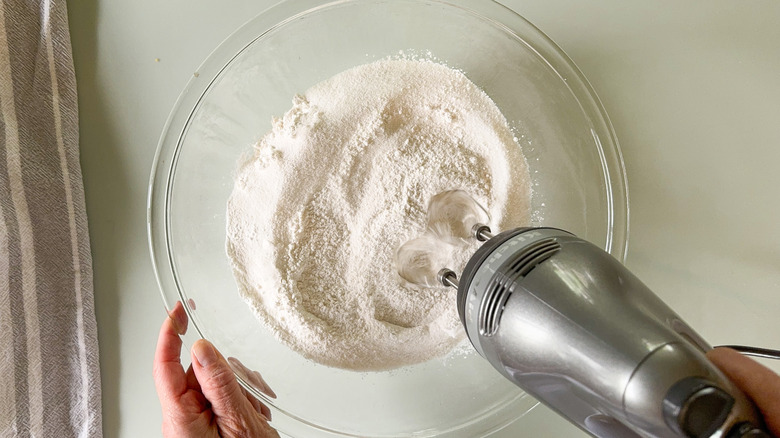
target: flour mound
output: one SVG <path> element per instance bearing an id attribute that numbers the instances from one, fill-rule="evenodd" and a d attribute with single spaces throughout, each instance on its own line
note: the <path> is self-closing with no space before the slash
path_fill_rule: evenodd
<path id="1" fill-rule="evenodd" d="M 241 294 L 261 322 L 282 342 L 313 361 L 330 366 L 355 370 L 383 370 L 418 363 L 446 354 L 466 336 L 457 315 L 455 290 L 442 287 L 421 288 L 404 281 L 395 269 L 394 254 L 401 244 L 425 231 L 427 204 L 433 195 L 450 189 L 462 189 L 487 208 L 493 229 L 529 223 L 530 186 L 526 162 L 502 114 L 490 98 L 460 72 L 430 61 L 385 60 L 352 68 L 318 84 L 293 100 L 293 107 L 281 118 L 273 120 L 273 129 L 257 143 L 252 154 L 241 161 L 227 211 L 227 250 Z M 448 267 L 460 271 L 476 245 L 454 254 Z"/>

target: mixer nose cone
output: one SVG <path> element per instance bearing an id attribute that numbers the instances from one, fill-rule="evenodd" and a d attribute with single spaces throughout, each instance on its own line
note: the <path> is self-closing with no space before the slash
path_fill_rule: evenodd
<path id="1" fill-rule="evenodd" d="M 695 377 L 691 377 L 682 380 L 676 384 L 669 390 L 663 402 L 663 411 L 665 420 L 670 427 L 685 436 L 699 438 L 708 438 L 721 426 L 728 416 L 734 403 L 734 398 L 714 384 L 703 379 Z"/>

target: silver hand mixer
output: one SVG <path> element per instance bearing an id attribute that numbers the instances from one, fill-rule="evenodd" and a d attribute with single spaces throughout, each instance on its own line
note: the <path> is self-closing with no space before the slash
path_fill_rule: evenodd
<path id="1" fill-rule="evenodd" d="M 474 347 L 505 377 L 588 433 L 598 437 L 632 438 L 639 437 L 705 437 L 728 438 L 769 437 L 753 404 L 704 354 L 711 347 L 675 313 L 619 262 L 602 249 L 565 231 L 551 228 L 519 228 L 492 236 L 487 226 L 478 224 L 473 227 L 474 236 L 484 243 L 467 263 L 459 282 L 454 271 L 442 269 L 437 279 L 445 285 L 457 288 L 457 302 L 460 318 Z"/>

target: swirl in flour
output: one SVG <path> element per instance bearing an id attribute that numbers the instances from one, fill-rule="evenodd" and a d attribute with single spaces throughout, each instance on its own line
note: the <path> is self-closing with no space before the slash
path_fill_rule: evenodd
<path id="1" fill-rule="evenodd" d="M 445 354 L 465 338 L 456 309 L 455 291 L 444 287 L 422 288 L 403 281 L 394 267 L 394 253 L 401 244 L 426 229 L 426 206 L 433 195 L 451 189 L 463 189 L 488 209 L 495 230 L 529 223 L 530 185 L 526 162 L 503 115 L 491 99 L 460 72 L 430 61 L 384 60 L 352 68 L 318 84 L 293 100 L 293 106 L 282 118 L 273 120 L 273 129 L 258 142 L 252 154 L 240 163 L 234 189 L 228 203 L 227 249 L 242 296 L 260 320 L 282 342 L 311 360 L 330 366 L 356 370 L 382 370 L 422 362 Z M 449 267 L 460 271 L 477 244 L 449 252 Z"/>

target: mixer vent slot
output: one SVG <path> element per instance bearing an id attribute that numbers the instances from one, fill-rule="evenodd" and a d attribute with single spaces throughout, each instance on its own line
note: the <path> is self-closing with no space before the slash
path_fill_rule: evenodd
<path id="1" fill-rule="evenodd" d="M 479 324 L 480 333 L 484 336 L 491 336 L 497 331 L 502 313 L 508 299 L 513 292 L 512 285 L 522 277 L 526 276 L 539 264 L 560 250 L 560 244 L 552 237 L 535 242 L 516 254 L 496 272 L 488 285 L 487 290 L 480 305 Z"/>

